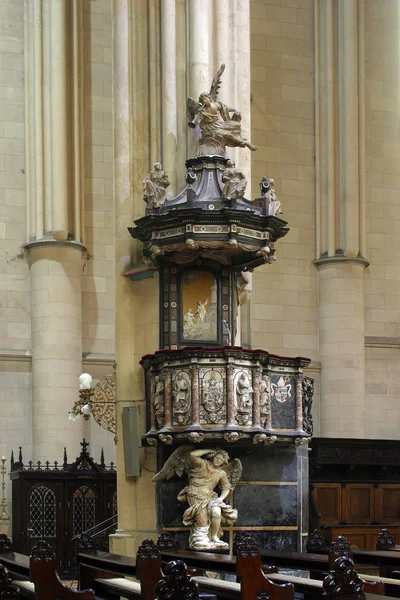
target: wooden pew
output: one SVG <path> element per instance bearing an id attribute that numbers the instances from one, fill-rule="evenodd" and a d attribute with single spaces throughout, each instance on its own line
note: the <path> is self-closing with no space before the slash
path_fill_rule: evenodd
<path id="1" fill-rule="evenodd" d="M 55 598 L 62 600 L 95 600 L 94 594 L 90 589 L 83 592 L 78 592 L 63 585 L 57 573 L 55 553 L 50 545 L 44 541 L 40 541 L 33 547 L 31 557 L 12 551 L 11 540 L 0 533 L 0 561 L 7 570 L 10 578 L 18 586 L 20 597 L 32 600 L 49 600 Z"/>
<path id="2" fill-rule="evenodd" d="M 157 584 L 155 588 L 156 597 L 159 600 L 198 600 L 199 596 L 198 585 L 188 573 L 186 565 L 181 561 L 171 561 L 166 567 L 162 578 Z"/>
<path id="3" fill-rule="evenodd" d="M 135 561 L 135 575 L 139 582 L 134 582 L 121 577 L 117 577 L 108 570 L 105 577 L 97 572 L 93 573 L 97 576 L 93 580 L 93 585 L 97 593 L 109 595 L 123 596 L 129 600 L 139 598 L 143 600 L 154 600 L 154 591 L 157 584 L 163 576 L 161 568 L 161 557 L 158 549 L 153 540 L 147 538 L 139 547 Z M 133 563 L 129 566 L 133 569 Z"/>
<path id="4" fill-rule="evenodd" d="M 374 582 L 371 586 L 360 579 L 354 569 L 352 561 L 347 557 L 340 557 L 335 563 L 334 568 L 323 582 L 321 581 L 297 577 L 290 575 L 272 574 L 267 577 L 273 582 L 289 585 L 294 588 L 296 593 L 301 593 L 310 600 L 319 599 L 324 596 L 327 598 L 335 598 L 342 595 L 348 594 L 352 595 L 361 593 L 366 594 L 383 595 L 384 591 L 384 586 L 382 582 Z M 213 591 L 217 593 L 220 600 L 244 600 L 243 581 L 240 583 L 217 580 L 205 577 L 196 577 L 195 579 L 199 586 L 200 591 Z M 252 590 L 253 598 L 257 597 L 256 591 L 258 584 L 258 580 L 254 581 L 254 572 L 249 580 L 253 581 Z"/>
<path id="5" fill-rule="evenodd" d="M 95 600 L 95 595 L 93 590 L 77 591 L 64 586 L 58 575 L 56 565 L 56 556 L 52 547 L 45 540 L 41 540 L 33 547 L 30 558 L 30 572 L 31 582 L 34 584 L 36 600 L 48 600 L 52 599 L 63 600 Z"/>
<path id="6" fill-rule="evenodd" d="M 9 575 L 8 569 L 4 565 L 0 564 L 0 600 L 18 600 L 20 597 L 19 589 L 17 585 L 13 581 Z"/>
<path id="7" fill-rule="evenodd" d="M 25 598 L 31 600 L 35 598 L 34 586 L 30 579 L 30 574 L 29 557 L 22 554 L 13 552 L 12 547 L 12 543 L 6 534 L 0 534 L 0 561 L 7 570 L 9 578 L 11 579 L 14 584 L 18 586 L 19 592 L 18 597 Z"/>
<path id="8" fill-rule="evenodd" d="M 241 586 L 241 596 L 242 600 L 258 600 L 264 598 L 274 600 L 294 600 L 294 585 L 290 583 L 277 584 L 268 579 L 264 573 L 262 567 L 260 550 L 258 546 L 251 537 L 246 537 L 237 544 L 237 577 Z"/>

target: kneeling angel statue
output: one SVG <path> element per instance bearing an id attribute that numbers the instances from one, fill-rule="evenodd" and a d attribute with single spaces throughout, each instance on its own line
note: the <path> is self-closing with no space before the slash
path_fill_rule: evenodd
<path id="1" fill-rule="evenodd" d="M 200 449 L 194 450 L 192 446 L 181 446 L 175 450 L 166 462 L 160 472 L 153 477 L 153 481 L 160 481 L 170 479 L 174 474 L 181 477 L 185 471 L 188 476 L 188 485 L 178 494 L 178 500 L 188 502 L 189 506 L 183 516 L 183 525 L 191 527 L 189 541 L 190 549 L 203 551 L 218 550 L 229 550 L 229 545 L 221 540 L 223 533 L 221 525 L 233 525 L 237 519 L 237 510 L 225 503 L 226 498 L 235 487 L 240 478 L 242 471 L 242 466 L 239 459 L 234 459 L 230 462 L 228 453 L 220 449 Z M 219 496 L 214 490 L 218 487 L 220 491 Z"/>

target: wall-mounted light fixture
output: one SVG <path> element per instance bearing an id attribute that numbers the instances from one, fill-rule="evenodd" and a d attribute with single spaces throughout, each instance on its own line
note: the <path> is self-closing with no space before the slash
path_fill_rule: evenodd
<path id="1" fill-rule="evenodd" d="M 93 378 L 87 373 L 83 373 L 79 378 L 79 398 L 76 400 L 72 409 L 69 413 L 69 419 L 75 422 L 81 415 L 87 421 L 91 414 L 95 421 L 104 429 L 114 434 L 114 442 L 116 439 L 115 402 L 116 402 L 115 391 L 115 367 L 112 373 L 103 377 L 92 387 Z"/>

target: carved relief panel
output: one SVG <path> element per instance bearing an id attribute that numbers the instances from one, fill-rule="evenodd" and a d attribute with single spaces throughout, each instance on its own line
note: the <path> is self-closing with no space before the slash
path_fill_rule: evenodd
<path id="1" fill-rule="evenodd" d="M 226 394 L 225 369 L 208 369 L 200 371 L 201 394 L 200 423 L 205 424 L 226 423 Z"/>
<path id="2" fill-rule="evenodd" d="M 253 388 L 252 385 L 252 372 L 249 370 L 240 370 L 235 373 L 234 380 L 234 392 L 235 414 L 235 419 L 239 425 L 252 425 Z"/>
<path id="3" fill-rule="evenodd" d="M 183 370 L 174 372 L 172 382 L 173 419 L 173 425 L 186 425 L 190 422 L 192 410 L 191 409 L 191 382 L 189 373 Z"/>
<path id="4" fill-rule="evenodd" d="M 271 373 L 270 378 L 272 425 L 273 429 L 295 429 L 296 425 L 296 390 L 294 378 L 283 373 Z"/>

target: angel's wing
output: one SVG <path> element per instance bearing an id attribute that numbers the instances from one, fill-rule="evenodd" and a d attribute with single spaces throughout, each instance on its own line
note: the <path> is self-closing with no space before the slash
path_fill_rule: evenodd
<path id="1" fill-rule="evenodd" d="M 176 449 L 167 460 L 162 468 L 151 480 L 155 482 L 170 479 L 175 474 L 180 478 L 190 467 L 189 453 L 193 450 L 193 446 L 189 446 L 181 446 Z"/>
<path id="2" fill-rule="evenodd" d="M 228 479 L 232 487 L 232 491 L 236 486 L 240 479 L 242 472 L 242 466 L 241 461 L 237 458 L 235 458 L 223 468 L 226 471 Z"/>
<path id="3" fill-rule="evenodd" d="M 196 119 L 198 112 L 201 107 L 201 104 L 193 99 L 194 98 L 189 97 L 187 100 L 187 115 L 189 127 L 195 128 L 196 124 Z"/>
<path id="4" fill-rule="evenodd" d="M 225 64 L 222 64 L 221 66 L 214 77 L 212 82 L 210 92 L 210 96 L 213 101 L 217 101 L 218 92 L 221 85 L 221 77 L 225 69 Z"/>

